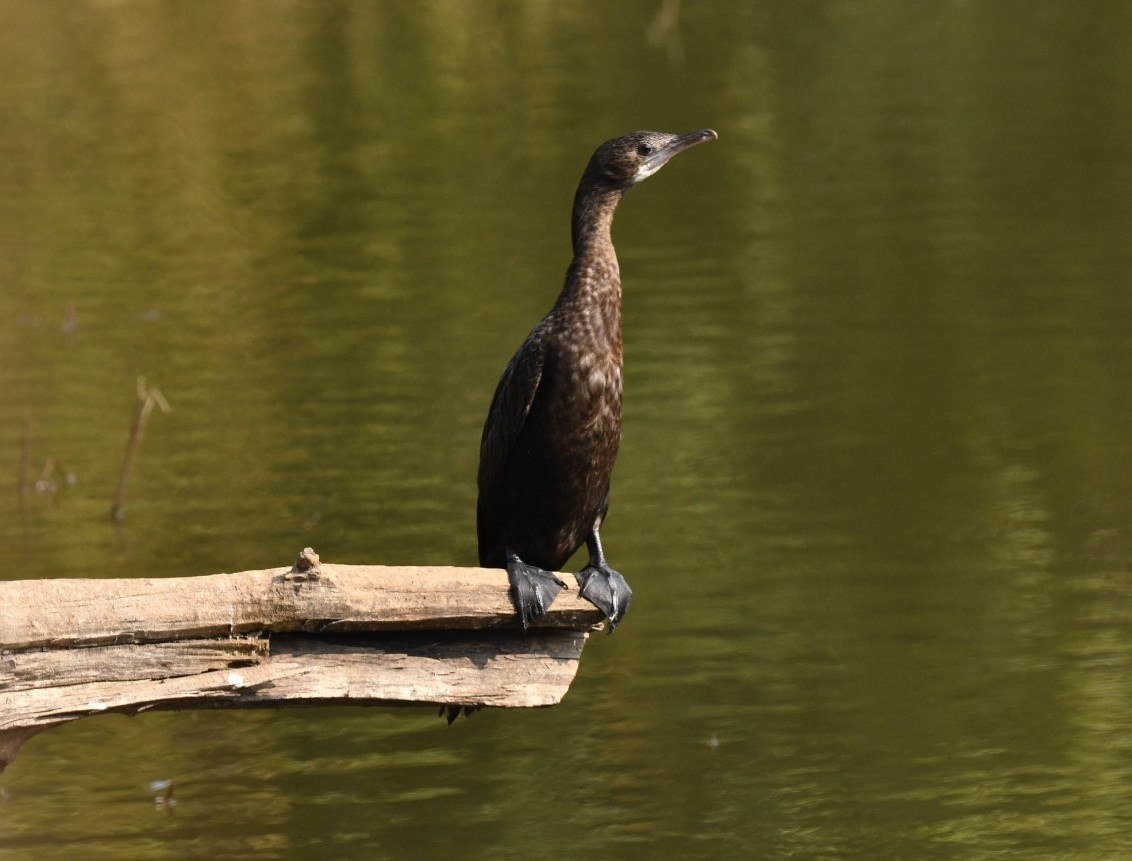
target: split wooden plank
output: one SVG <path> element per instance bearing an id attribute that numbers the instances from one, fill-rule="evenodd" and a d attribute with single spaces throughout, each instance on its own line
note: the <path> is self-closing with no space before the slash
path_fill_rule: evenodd
<path id="1" fill-rule="evenodd" d="M 575 675 L 587 633 L 546 629 L 533 634 L 510 632 L 487 639 L 475 634 L 442 635 L 408 634 L 364 639 L 349 637 L 336 641 L 298 635 L 273 635 L 269 652 L 238 650 L 233 664 L 225 666 L 219 650 L 212 649 L 212 667 L 201 672 L 201 655 L 210 651 L 209 641 L 99 647 L 91 665 L 71 674 L 63 685 L 14 688 L 4 683 L 10 676 L 7 667 L 0 677 L 0 733 L 46 727 L 82 717 L 108 713 L 134 714 L 150 710 L 323 704 L 388 705 L 425 704 L 527 707 L 552 706 L 561 700 Z M 156 653 L 164 653 L 160 680 L 144 677 Z M 5 656 L 5 663 L 22 660 L 25 655 Z M 174 674 L 181 658 L 183 675 Z"/>
<path id="2" fill-rule="evenodd" d="M 252 665 L 260 662 L 269 655 L 270 640 L 265 636 L 244 636 L 237 637 L 62 649 L 38 649 L 0 654 L 0 696 L 38 688 L 60 688 L 89 683 L 147 680 L 154 681 Z M 2 726 L 4 701 L 0 698 L 0 726 Z"/>

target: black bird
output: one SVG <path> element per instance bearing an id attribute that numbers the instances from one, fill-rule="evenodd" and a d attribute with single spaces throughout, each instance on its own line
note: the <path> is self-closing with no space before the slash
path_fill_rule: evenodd
<path id="1" fill-rule="evenodd" d="M 584 542 L 590 551 L 588 564 L 575 575 L 583 595 L 607 615 L 611 633 L 628 609 L 633 593 L 622 575 L 606 564 L 599 533 L 609 505 L 610 476 L 619 449 L 622 408 L 621 284 L 617 257 L 610 236 L 613 215 L 627 189 L 658 171 L 673 155 L 718 136 L 712 129 L 680 135 L 641 130 L 606 142 L 594 152 L 577 188 L 572 215 L 573 260 L 556 304 L 528 336 L 504 370 L 490 406 L 481 441 L 477 522 L 481 566 L 507 568 L 513 600 L 524 629 L 546 612 L 564 584 L 555 574 Z"/>

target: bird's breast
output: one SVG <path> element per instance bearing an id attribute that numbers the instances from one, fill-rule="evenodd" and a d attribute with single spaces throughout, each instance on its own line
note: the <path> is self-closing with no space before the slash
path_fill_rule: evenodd
<path id="1" fill-rule="evenodd" d="M 575 363 L 567 363 L 552 421 L 561 431 L 563 454 L 572 458 L 580 455 L 586 461 L 603 461 L 615 457 L 620 435 L 622 407 L 622 373 L 620 363 L 610 358 L 596 358 L 590 355 L 586 360 Z"/>

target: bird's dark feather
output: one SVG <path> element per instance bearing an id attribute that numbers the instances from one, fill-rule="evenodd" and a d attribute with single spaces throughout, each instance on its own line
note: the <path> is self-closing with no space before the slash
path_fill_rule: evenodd
<path id="1" fill-rule="evenodd" d="M 506 491 L 504 484 L 505 468 L 521 433 L 539 388 L 546 356 L 546 345 L 539 325 L 528 337 L 506 366 L 493 396 L 481 441 L 477 514 L 480 564 L 486 567 L 505 567 L 502 527 L 496 515 L 503 510 L 501 497 Z"/>

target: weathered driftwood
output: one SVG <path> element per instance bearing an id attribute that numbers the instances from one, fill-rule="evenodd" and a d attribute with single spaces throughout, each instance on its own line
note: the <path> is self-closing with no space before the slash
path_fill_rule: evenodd
<path id="1" fill-rule="evenodd" d="M 601 621 L 601 613 L 572 590 L 562 592 L 536 631 L 518 630 L 505 572 L 497 569 L 320 565 L 311 551 L 300 566 L 185 578 L 20 581 L 0 582 L 0 770 L 30 734 L 72 719 L 111 712 L 133 714 L 147 710 L 309 704 L 425 704 L 523 707 L 552 705 L 561 700 L 574 677 L 588 630 Z"/>
<path id="2" fill-rule="evenodd" d="M 499 569 L 343 565 L 322 563 L 313 574 L 297 574 L 290 568 L 279 568 L 184 578 L 77 579 L 0 582 L 0 650 L 18 650 L 228 636 L 255 631 L 331 634 L 355 631 L 442 630 L 513 627 L 516 622 L 505 573 Z M 539 627 L 587 629 L 601 620 L 601 613 L 572 590 L 562 592 Z"/>

